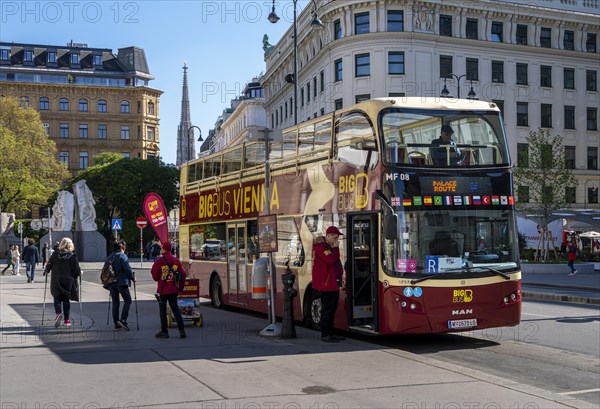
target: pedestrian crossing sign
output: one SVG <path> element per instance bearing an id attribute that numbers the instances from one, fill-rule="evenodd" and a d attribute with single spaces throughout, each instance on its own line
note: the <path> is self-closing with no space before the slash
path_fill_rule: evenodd
<path id="1" fill-rule="evenodd" d="M 119 230 L 118 231 L 122 230 L 122 219 L 112 219 L 111 226 L 112 224 L 112 230 L 115 231 Z"/>

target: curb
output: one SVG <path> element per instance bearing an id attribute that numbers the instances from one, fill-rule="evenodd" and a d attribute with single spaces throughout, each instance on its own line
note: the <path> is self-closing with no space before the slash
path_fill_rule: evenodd
<path id="1" fill-rule="evenodd" d="M 596 305 L 600 305 L 600 298 L 585 297 L 561 294 L 535 293 L 537 292 L 522 291 L 523 298 L 550 301 L 567 302 L 589 304 Z"/>
<path id="2" fill-rule="evenodd" d="M 598 292 L 600 295 L 600 290 L 599 288 L 595 288 L 580 286 L 563 285 L 557 284 L 535 283 L 524 283 L 521 285 L 528 286 L 536 287 L 551 288 L 557 288 L 577 290 L 593 292 Z"/>

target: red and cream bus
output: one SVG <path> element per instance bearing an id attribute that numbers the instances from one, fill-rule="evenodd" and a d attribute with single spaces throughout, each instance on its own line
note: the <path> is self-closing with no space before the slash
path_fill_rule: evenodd
<path id="1" fill-rule="evenodd" d="M 296 277 L 295 319 L 318 327 L 320 314 L 320 295 L 311 288 L 312 242 L 332 224 L 343 230 L 340 247 L 345 273 L 335 322 L 336 328 L 372 334 L 433 333 L 517 325 L 521 315 L 521 279 L 510 159 L 500 111 L 495 104 L 482 101 L 405 97 L 369 100 L 284 130 L 270 145 L 270 215 L 277 215 L 277 252 L 272 254 L 276 269 L 276 315 L 282 315 L 281 275 L 288 264 Z M 192 276 L 200 279 L 201 291 L 218 307 L 228 305 L 267 313 L 267 302 L 252 298 L 250 280 L 256 245 L 257 217 L 266 214 L 265 142 L 253 142 L 227 148 L 218 153 L 188 162 L 181 167 L 180 196 L 180 248 L 182 261 L 187 262 Z M 453 144 L 431 145 L 446 124 L 455 132 Z M 431 154 L 439 156 L 446 158 L 434 165 Z"/>

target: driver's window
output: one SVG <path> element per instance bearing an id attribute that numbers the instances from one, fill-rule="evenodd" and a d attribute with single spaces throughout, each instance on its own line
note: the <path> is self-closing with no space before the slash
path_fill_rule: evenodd
<path id="1" fill-rule="evenodd" d="M 378 154 L 374 130 L 368 118 L 362 112 L 355 112 L 344 115 L 337 119 L 336 124 L 336 158 L 357 168 L 368 169 L 374 169 L 378 161 Z"/>

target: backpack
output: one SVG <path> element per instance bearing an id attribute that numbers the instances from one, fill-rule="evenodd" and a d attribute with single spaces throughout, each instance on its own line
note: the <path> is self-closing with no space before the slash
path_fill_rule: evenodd
<path id="1" fill-rule="evenodd" d="M 115 283 L 117 279 L 111 260 L 106 260 L 106 261 L 101 271 L 100 277 L 101 283 L 105 286 Z"/>

